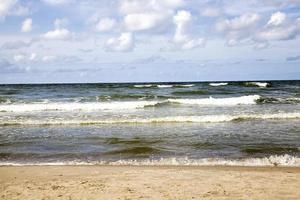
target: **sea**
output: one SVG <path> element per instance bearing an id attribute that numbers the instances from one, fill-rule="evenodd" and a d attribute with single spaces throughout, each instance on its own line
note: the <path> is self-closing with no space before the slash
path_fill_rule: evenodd
<path id="1" fill-rule="evenodd" d="M 153 166 L 170 165 L 211 166 L 273 166 L 300 167 L 300 81 L 255 81 L 233 82 L 183 82 L 161 83 L 104 83 L 82 84 L 30 84 L 0 85 L 0 165 L 137 165 L 149 165 Z"/>

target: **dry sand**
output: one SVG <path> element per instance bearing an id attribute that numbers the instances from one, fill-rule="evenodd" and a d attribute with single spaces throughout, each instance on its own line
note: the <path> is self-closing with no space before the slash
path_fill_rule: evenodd
<path id="1" fill-rule="evenodd" d="M 32 166 L 28 167 L 0 167 L 0 199 L 35 199 L 111 199 L 200 199 L 300 199 L 300 168 L 268 168 L 232 167 L 162 167 L 130 166 Z"/>

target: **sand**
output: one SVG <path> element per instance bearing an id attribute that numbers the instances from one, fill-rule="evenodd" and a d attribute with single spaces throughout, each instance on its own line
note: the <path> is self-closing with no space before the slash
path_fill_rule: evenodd
<path id="1" fill-rule="evenodd" d="M 246 167 L 175 167 L 121 166 L 26 166 L 21 167 L 0 167 L 0 199 L 20 199 L 24 200 L 29 199 L 101 199 L 209 199 L 300 199 L 300 168 L 288 168 L 268 167 L 264 168 Z"/>

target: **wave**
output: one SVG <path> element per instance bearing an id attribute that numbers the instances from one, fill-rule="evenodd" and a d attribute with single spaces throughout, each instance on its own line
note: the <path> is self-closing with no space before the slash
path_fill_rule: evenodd
<path id="1" fill-rule="evenodd" d="M 275 104 L 296 104 L 300 103 L 300 98 L 295 97 L 289 98 L 272 98 L 264 97 L 266 98 L 261 98 L 256 102 L 266 104 L 268 103 Z"/>
<path id="2" fill-rule="evenodd" d="M 261 97 L 258 95 L 253 95 L 251 96 L 234 97 L 226 98 L 215 98 L 191 99 L 169 99 L 161 101 L 133 101 L 99 102 L 68 102 L 51 102 L 38 103 L 8 104 L 0 105 L 0 112 L 19 112 L 42 111 L 75 111 L 82 110 L 86 111 L 99 110 L 116 110 L 135 109 L 148 107 L 165 105 L 167 103 L 189 104 L 204 105 L 208 105 L 231 106 L 243 104 L 255 104 L 255 101 Z"/>
<path id="3" fill-rule="evenodd" d="M 264 87 L 262 88 L 267 87 L 271 86 L 269 83 L 265 82 L 248 82 L 244 83 L 245 86 L 252 87 L 250 86 L 257 87 Z"/>
<path id="4" fill-rule="evenodd" d="M 167 117 L 145 118 L 140 118 L 118 119 L 114 119 L 92 120 L 58 120 L 60 121 L 52 120 L 14 120 L 10 121 L 6 120 L 7 121 L 0 122 L 0 126 L 26 125 L 89 125 L 112 124 L 142 124 L 159 123 L 163 124 L 164 123 L 213 123 L 230 122 L 234 122 L 252 120 L 277 120 L 296 119 L 300 119 L 300 113 L 278 113 L 274 114 L 248 114 L 240 115 L 215 115 L 193 116 L 173 116 Z"/>
<path id="5" fill-rule="evenodd" d="M 137 88 L 170 88 L 174 87 L 183 88 L 193 87 L 195 85 L 193 84 L 178 84 L 174 85 L 170 84 L 160 84 L 156 85 L 150 84 L 145 84 L 141 85 L 135 85 L 132 87 Z"/>
<path id="6" fill-rule="evenodd" d="M 284 154 L 286 155 L 273 155 L 268 157 L 256 158 L 255 157 L 251 158 L 232 159 L 228 158 L 209 158 L 193 159 L 186 157 L 172 157 L 168 158 L 148 159 L 150 158 L 142 159 L 131 159 L 111 161 L 99 160 L 101 161 L 79 161 L 81 160 L 73 161 L 49 162 L 18 162 L 4 161 L 0 162 L 0 166 L 28 166 L 32 165 L 41 166 L 49 165 L 50 166 L 73 165 L 101 165 L 126 166 L 130 165 L 131 166 L 237 166 L 260 167 L 300 167 L 300 158 L 292 155 Z"/>
<path id="7" fill-rule="evenodd" d="M 242 105 L 265 104 L 271 103 L 272 104 L 280 103 L 291 104 L 295 104 L 300 103 L 300 98 L 288 98 L 284 99 L 278 98 L 270 98 L 262 97 L 259 95 L 250 95 L 237 97 L 217 98 L 210 97 L 208 98 L 186 99 L 174 98 L 170 98 L 170 96 L 137 95 L 113 95 L 111 96 L 105 96 L 105 100 L 116 100 L 136 98 L 140 100 L 134 101 L 122 101 L 88 102 L 82 100 L 82 99 L 75 102 L 50 102 L 46 100 L 42 102 L 24 103 L 6 103 L 0 104 L 0 112 L 22 112 L 55 111 L 83 111 L 106 110 L 122 110 L 139 109 L 151 107 L 171 106 L 173 104 L 185 105 L 208 106 L 235 106 Z M 206 95 L 205 91 L 183 91 L 181 92 L 173 92 L 172 95 Z M 97 97 L 100 99 L 104 97 Z"/>
<path id="8" fill-rule="evenodd" d="M 118 94 L 104 95 L 96 97 L 96 99 L 101 100 L 115 100 L 132 99 L 150 99 L 165 98 L 169 98 L 166 96 L 158 96 L 150 94 L 123 94 L 122 93 Z"/>
<path id="9" fill-rule="evenodd" d="M 11 103 L 10 99 L 5 97 L 1 97 L 0 95 L 0 104 L 7 104 Z"/>
<path id="10" fill-rule="evenodd" d="M 174 103 L 184 104 L 203 105 L 207 105 L 226 106 L 245 105 L 252 104 L 256 104 L 256 101 L 260 99 L 261 97 L 258 95 L 250 95 L 246 96 L 237 97 L 221 98 L 212 98 L 214 97 L 199 99 L 168 99 L 169 102 Z"/>
<path id="11" fill-rule="evenodd" d="M 229 84 L 227 83 L 209 83 L 210 86 L 215 86 L 213 87 L 220 86 L 225 86 Z"/>
<path id="12" fill-rule="evenodd" d="M 20 104 L 0 105 L 0 111 L 3 112 L 21 112 L 42 111 L 75 111 L 82 110 L 86 111 L 101 110 L 119 110 L 134 109 L 143 108 L 149 106 L 153 106 L 157 104 L 159 102 L 155 101 L 129 101 L 127 102 L 105 102 L 97 103 L 99 102 L 87 103 L 75 103 L 77 102 L 69 103 L 42 103 Z"/>
<path id="13" fill-rule="evenodd" d="M 158 88 L 172 88 L 174 86 L 172 85 L 157 85 Z"/>
<path id="14" fill-rule="evenodd" d="M 135 88 L 150 88 L 154 86 L 151 84 L 145 84 L 143 85 L 134 85 Z"/>
<path id="15" fill-rule="evenodd" d="M 193 90 L 189 91 L 177 91 L 171 93 L 174 95 L 204 95 L 208 94 L 208 91 L 198 90 Z"/>
<path id="16" fill-rule="evenodd" d="M 193 87 L 195 85 L 193 84 L 177 84 L 179 85 L 175 85 L 175 87 L 180 87 L 178 88 L 183 87 Z"/>

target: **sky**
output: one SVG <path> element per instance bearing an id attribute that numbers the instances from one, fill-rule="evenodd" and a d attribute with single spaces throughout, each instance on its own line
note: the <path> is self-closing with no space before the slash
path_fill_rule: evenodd
<path id="1" fill-rule="evenodd" d="M 140 0 L 0 0 L 0 83 L 54 83 L 101 82 L 204 81 L 300 79 L 300 0 Z"/>

